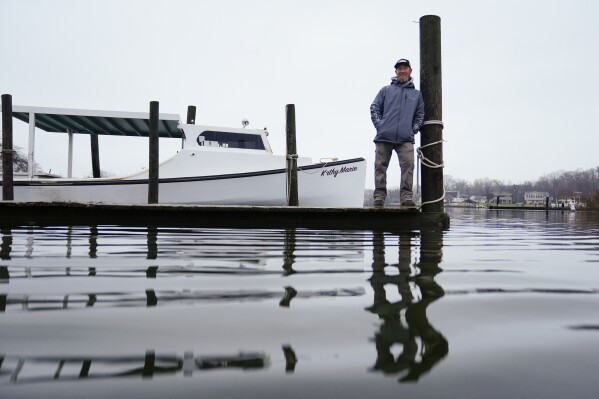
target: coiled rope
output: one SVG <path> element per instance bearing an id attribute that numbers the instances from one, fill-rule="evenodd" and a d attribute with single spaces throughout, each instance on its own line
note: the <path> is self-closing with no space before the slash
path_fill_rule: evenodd
<path id="1" fill-rule="evenodd" d="M 438 164 L 425 157 L 423 154 L 422 149 L 433 145 L 437 145 L 442 143 L 446 140 L 438 140 L 440 141 L 433 142 L 417 148 L 418 159 L 417 170 L 417 182 L 420 182 L 420 169 L 421 165 L 433 169 L 440 168 L 444 168 L 444 163 Z M 429 201 L 422 202 L 419 208 L 421 208 L 425 205 L 439 202 L 444 200 L 445 196 L 445 191 L 443 187 L 443 193 L 441 197 L 437 199 Z M 445 126 L 441 120 L 430 120 L 424 122 L 422 126 L 429 125 L 440 125 L 442 129 Z M 417 185 L 418 190 L 419 185 Z"/>

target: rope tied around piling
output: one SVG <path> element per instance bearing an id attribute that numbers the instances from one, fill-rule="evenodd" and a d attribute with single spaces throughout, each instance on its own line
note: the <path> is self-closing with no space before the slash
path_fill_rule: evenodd
<path id="1" fill-rule="evenodd" d="M 4 153 L 8 154 L 11 153 L 13 154 L 16 153 L 16 150 L 12 149 L 2 149 L 1 152 Z"/>
<path id="2" fill-rule="evenodd" d="M 443 122 L 440 120 L 428 120 L 423 122 L 422 126 L 429 125 L 440 125 L 443 129 L 444 125 Z"/>
<path id="3" fill-rule="evenodd" d="M 418 163 L 417 166 L 417 181 L 420 182 L 420 169 L 421 165 L 433 169 L 444 168 L 444 163 L 437 164 L 424 156 L 422 149 L 430 146 L 442 144 L 446 140 L 438 140 L 440 141 L 433 142 L 417 148 Z M 421 208 L 425 205 L 440 202 L 444 200 L 445 196 L 445 191 L 443 188 L 443 194 L 439 198 L 430 201 L 422 202 L 419 208 Z M 441 120 L 429 120 L 423 122 L 422 126 L 429 125 L 438 125 L 442 128 L 445 126 Z"/>

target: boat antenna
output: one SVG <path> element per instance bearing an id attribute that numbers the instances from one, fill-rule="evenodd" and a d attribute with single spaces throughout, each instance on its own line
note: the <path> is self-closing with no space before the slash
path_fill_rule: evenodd
<path id="1" fill-rule="evenodd" d="M 243 128 L 245 128 L 249 125 L 249 121 L 247 119 L 243 119 L 241 123 Z"/>

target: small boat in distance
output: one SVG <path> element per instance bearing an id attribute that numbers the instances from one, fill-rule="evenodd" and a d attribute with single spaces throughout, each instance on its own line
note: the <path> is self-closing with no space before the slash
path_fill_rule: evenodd
<path id="1" fill-rule="evenodd" d="M 183 148 L 159 166 L 159 204 L 241 205 L 274 206 L 287 206 L 286 155 L 274 155 L 270 146 L 266 129 L 227 128 L 181 123 L 178 114 L 159 114 L 159 136 L 183 139 Z M 148 200 L 148 170 L 126 176 L 103 178 L 72 178 L 72 134 L 119 135 L 149 137 L 149 114 L 19 106 L 13 106 L 13 117 L 29 123 L 29 165 L 34 165 L 33 146 L 36 128 L 49 132 L 61 132 L 69 134 L 69 161 L 67 178 L 35 175 L 30 169 L 26 176 L 14 175 L 14 201 L 65 202 L 83 202 L 113 204 L 146 204 Z M 363 158 L 322 160 L 315 163 L 308 157 L 297 157 L 299 205 L 313 207 L 363 207 L 366 164 Z"/>

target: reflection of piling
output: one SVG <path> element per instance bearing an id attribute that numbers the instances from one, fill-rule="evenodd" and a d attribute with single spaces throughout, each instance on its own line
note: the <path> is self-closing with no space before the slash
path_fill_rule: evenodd
<path id="1" fill-rule="evenodd" d="M 97 258 L 97 246 L 98 248 L 97 242 L 99 231 L 97 226 L 90 226 L 89 246 L 89 250 L 88 254 L 91 260 L 92 259 Z"/>
<path id="2" fill-rule="evenodd" d="M 296 243 L 295 228 L 289 228 L 285 230 L 284 244 L 283 257 L 283 265 L 284 275 L 287 276 L 297 272 L 293 270 L 293 266 L 295 259 L 295 251 Z"/>
<path id="3" fill-rule="evenodd" d="M 13 142 L 12 138 L 13 134 L 12 121 L 12 96 L 8 94 L 4 94 L 1 96 L 2 104 L 2 199 L 6 201 L 14 201 L 13 176 Z"/>
<path id="4" fill-rule="evenodd" d="M 146 259 L 153 260 L 157 258 L 158 249 L 157 240 L 158 229 L 154 226 L 148 226 L 147 231 L 147 254 Z"/>
<path id="5" fill-rule="evenodd" d="M 288 104 L 286 107 L 286 131 L 287 153 L 287 182 L 288 206 L 299 206 L 298 195 L 297 159 L 296 138 L 295 111 L 294 104 Z"/>
<path id="6" fill-rule="evenodd" d="M 145 378 L 151 378 L 153 375 L 155 370 L 155 366 L 156 356 L 154 351 L 146 351 L 145 357 L 144 360 L 144 365 L 142 371 L 142 377 Z"/>
<path id="7" fill-rule="evenodd" d="M 158 300 L 158 299 L 154 290 L 146 290 L 146 306 L 148 307 L 152 307 L 157 306 Z"/>
<path id="8" fill-rule="evenodd" d="M 297 357 L 295 353 L 295 352 L 290 345 L 283 345 L 282 347 L 284 356 L 285 358 L 286 365 L 285 370 L 286 373 L 290 374 L 294 372 L 297 362 Z"/>
<path id="9" fill-rule="evenodd" d="M 158 169 L 159 165 L 159 105 L 158 101 L 151 101 L 150 104 L 149 127 L 149 145 L 148 192 L 148 204 L 157 204 L 159 196 L 158 185 L 159 173 Z"/>
<path id="10" fill-rule="evenodd" d="M 428 162 L 423 162 L 422 177 L 421 176 L 423 212 L 443 212 L 444 208 L 443 203 L 444 192 L 443 183 L 443 173 L 442 122 L 441 40 L 440 17 L 433 15 L 428 15 L 420 18 L 420 53 L 421 71 L 420 76 L 422 93 L 425 105 L 425 122 L 421 129 L 421 143 L 422 155 Z"/>
<path id="11" fill-rule="evenodd" d="M 11 252 L 13 240 L 12 233 L 11 229 L 1 229 L 0 233 L 2 237 L 0 245 L 0 260 L 10 260 L 11 258 L 10 254 Z M 0 278 L 2 278 L 2 274 L 0 272 Z"/>

